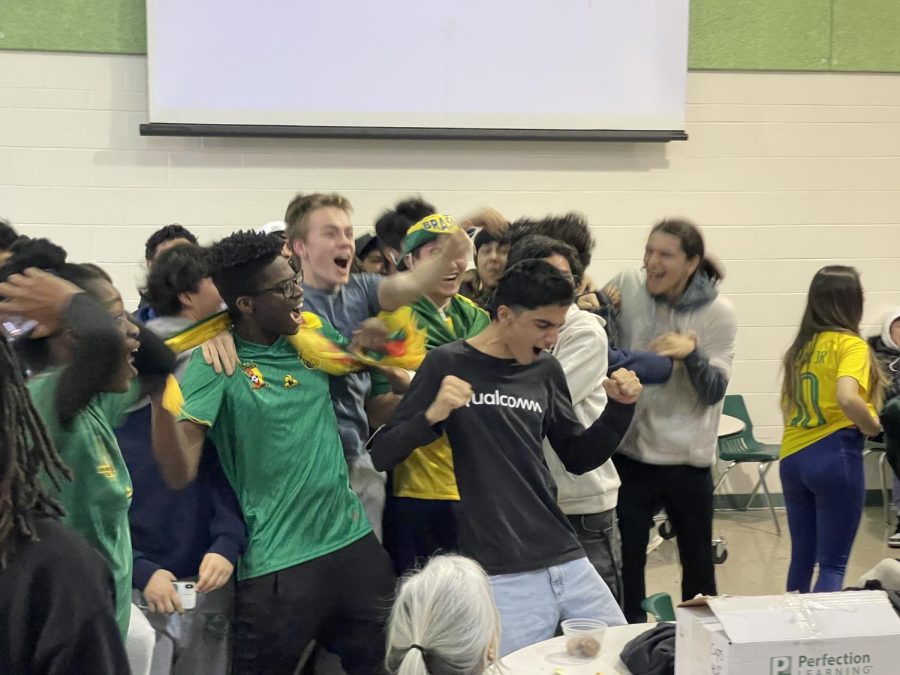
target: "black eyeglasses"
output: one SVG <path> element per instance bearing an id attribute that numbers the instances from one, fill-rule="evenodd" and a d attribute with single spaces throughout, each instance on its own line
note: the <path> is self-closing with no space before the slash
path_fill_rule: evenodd
<path id="1" fill-rule="evenodd" d="M 270 292 L 276 293 L 280 293 L 284 299 L 290 299 L 296 294 L 296 290 L 300 288 L 303 281 L 303 274 L 301 270 L 290 279 L 280 282 L 276 285 L 268 288 L 262 289 L 251 295 L 259 295 Z"/>

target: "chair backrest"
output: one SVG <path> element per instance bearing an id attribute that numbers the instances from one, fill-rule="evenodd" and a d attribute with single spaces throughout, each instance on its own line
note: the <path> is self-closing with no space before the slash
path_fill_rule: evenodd
<path id="1" fill-rule="evenodd" d="M 733 395 L 725 395 L 723 403 L 723 414 L 737 418 L 744 422 L 746 431 L 750 432 L 751 436 L 753 426 L 742 395 L 735 394 Z"/>
<path id="2" fill-rule="evenodd" d="M 740 453 L 755 450 L 762 444 L 753 437 L 753 426 L 742 395 L 735 395 L 726 395 L 723 402 L 723 414 L 740 419 L 745 425 L 741 433 L 737 435 L 718 439 L 718 453 Z"/>
<path id="3" fill-rule="evenodd" d="M 657 621 L 675 621 L 676 618 L 671 597 L 668 593 L 658 593 L 647 597 L 641 601 L 641 608 L 653 615 Z"/>

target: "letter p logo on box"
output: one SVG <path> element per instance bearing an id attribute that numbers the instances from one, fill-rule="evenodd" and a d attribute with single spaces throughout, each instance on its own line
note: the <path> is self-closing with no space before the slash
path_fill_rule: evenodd
<path id="1" fill-rule="evenodd" d="M 792 668 L 791 667 L 791 656 L 781 656 L 779 657 L 772 657 L 770 660 L 770 675 L 791 675 Z"/>

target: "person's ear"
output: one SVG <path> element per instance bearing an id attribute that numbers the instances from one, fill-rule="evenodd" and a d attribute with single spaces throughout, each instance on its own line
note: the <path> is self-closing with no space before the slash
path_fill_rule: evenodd
<path id="1" fill-rule="evenodd" d="M 177 295 L 178 299 L 183 309 L 190 308 L 194 307 L 194 301 L 193 294 L 189 292 L 184 292 Z"/>
<path id="2" fill-rule="evenodd" d="M 698 268 L 701 261 L 701 257 L 699 255 L 689 260 L 689 274 L 693 274 Z"/>
<path id="3" fill-rule="evenodd" d="M 504 305 L 500 305 L 497 309 L 496 314 L 498 320 L 502 323 L 507 323 L 514 318 L 514 313 L 512 309 L 508 306 Z"/>
<path id="4" fill-rule="evenodd" d="M 253 298 L 250 296 L 239 296 L 235 302 L 237 308 L 242 314 L 247 315 L 252 315 L 254 307 Z"/>

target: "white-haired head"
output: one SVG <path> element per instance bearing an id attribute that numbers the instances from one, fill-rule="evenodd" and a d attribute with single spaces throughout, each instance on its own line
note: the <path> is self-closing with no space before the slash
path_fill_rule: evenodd
<path id="1" fill-rule="evenodd" d="M 499 652 L 500 620 L 486 573 L 475 561 L 458 555 L 443 555 L 432 558 L 422 570 L 413 574 L 403 581 L 391 613 L 388 634 L 386 664 L 390 672 L 400 675 L 482 675 Z"/>

